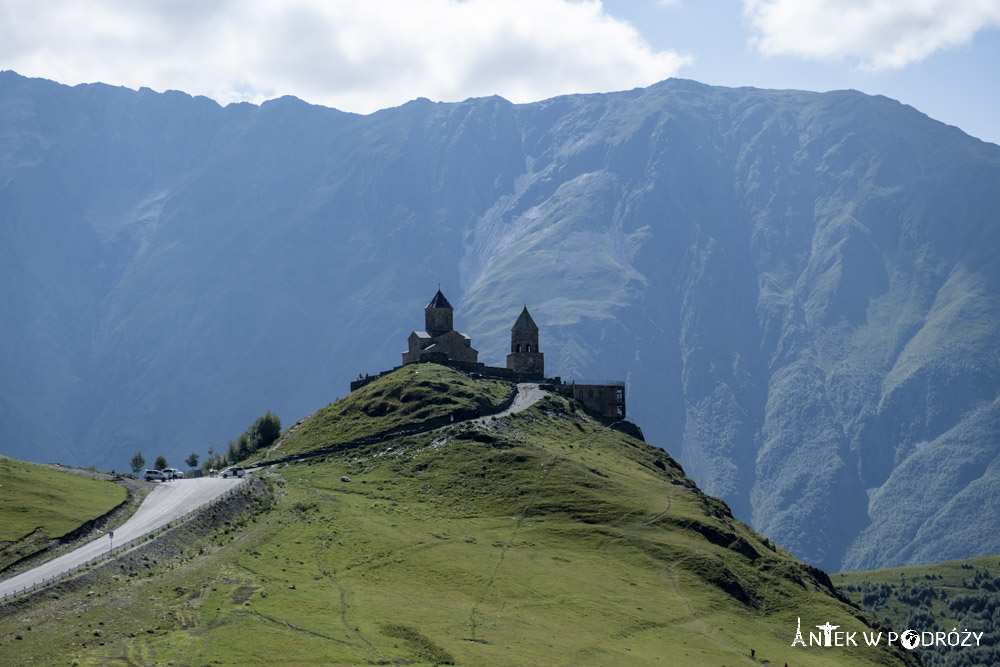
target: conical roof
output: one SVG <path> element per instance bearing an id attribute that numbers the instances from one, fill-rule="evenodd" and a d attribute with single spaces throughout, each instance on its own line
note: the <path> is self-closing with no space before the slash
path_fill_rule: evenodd
<path id="1" fill-rule="evenodd" d="M 424 309 L 439 308 L 443 308 L 454 309 L 443 294 L 439 288 L 435 295 Z"/>
<path id="2" fill-rule="evenodd" d="M 511 330 L 524 330 L 537 332 L 538 328 L 527 309 L 525 306 Z"/>

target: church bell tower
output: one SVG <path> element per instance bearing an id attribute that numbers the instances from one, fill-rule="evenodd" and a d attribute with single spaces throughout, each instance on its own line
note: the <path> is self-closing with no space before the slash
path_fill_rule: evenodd
<path id="1" fill-rule="evenodd" d="M 453 330 L 453 307 L 443 294 L 439 288 L 437 292 L 425 308 L 425 331 L 432 336 L 439 336 L 445 333 Z"/>
<path id="2" fill-rule="evenodd" d="M 522 373 L 535 373 L 544 377 L 544 356 L 539 350 L 539 330 L 525 306 L 511 330 L 511 350 L 507 357 L 507 368 Z"/>

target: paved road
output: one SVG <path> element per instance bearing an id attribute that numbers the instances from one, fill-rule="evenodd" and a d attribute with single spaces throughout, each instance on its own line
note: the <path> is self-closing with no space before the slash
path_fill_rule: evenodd
<path id="1" fill-rule="evenodd" d="M 512 404 L 508 409 L 494 415 L 480 418 L 476 420 L 483 423 L 494 418 L 500 418 L 517 413 L 531 406 L 545 396 L 546 392 L 536 383 L 519 383 L 517 386 L 518 391 Z"/>
<path id="2" fill-rule="evenodd" d="M 114 530 L 114 545 L 123 545 L 129 541 L 143 536 L 177 519 L 209 502 L 244 481 L 243 479 L 197 478 L 158 483 L 136 512 L 125 524 Z M 0 582 L 0 597 L 16 592 L 74 568 L 94 558 L 107 553 L 110 549 L 112 540 L 106 534 L 69 553 L 52 560 L 36 568 Z"/>
<path id="3" fill-rule="evenodd" d="M 502 412 L 473 419 L 471 421 L 475 423 L 486 424 L 493 420 L 517 413 L 530 407 L 543 398 L 548 393 L 541 389 L 538 383 L 517 383 L 517 393 L 510 407 Z"/>

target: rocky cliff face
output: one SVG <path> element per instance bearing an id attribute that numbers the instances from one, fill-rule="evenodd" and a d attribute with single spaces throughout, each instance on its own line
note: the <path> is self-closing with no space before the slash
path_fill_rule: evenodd
<path id="1" fill-rule="evenodd" d="M 523 106 L 492 98 L 443 105 L 421 100 L 364 117 L 284 98 L 260 105 L 219 106 L 203 98 L 94 86 L 65 87 L 0 73 L 0 422 L 5 454 L 121 468 L 135 449 L 173 459 L 220 444 L 268 408 L 289 422 L 344 393 L 352 376 L 394 365 L 437 282 L 456 306 L 456 327 L 471 334 L 482 361 L 500 364 L 509 342 L 509 328 L 526 302 L 539 325 L 547 372 L 571 379 L 627 379 L 630 413 L 652 441 L 672 452 L 705 490 L 726 500 L 740 517 L 805 560 L 829 569 L 866 567 L 999 552 L 1000 534 L 981 527 L 1000 511 L 1000 259 L 1000 147 L 980 142 L 892 100 L 850 92 L 816 93 L 715 88 L 679 79 L 624 93 L 564 97 Z"/>

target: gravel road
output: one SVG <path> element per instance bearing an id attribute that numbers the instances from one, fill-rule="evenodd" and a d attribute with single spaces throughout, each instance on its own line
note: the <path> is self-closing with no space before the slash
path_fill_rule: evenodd
<path id="1" fill-rule="evenodd" d="M 143 536 L 179 518 L 242 483 L 244 479 L 198 478 L 177 480 L 158 484 L 146 498 L 133 516 L 124 524 L 115 530 L 113 544 L 120 545 Z M 0 582 L 0 598 L 72 569 L 110 550 L 112 539 L 105 535 L 71 552 L 21 574 Z"/>

